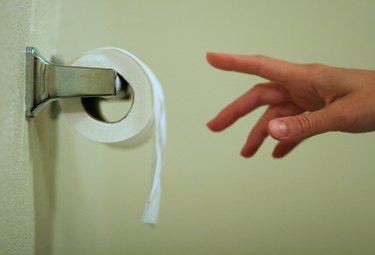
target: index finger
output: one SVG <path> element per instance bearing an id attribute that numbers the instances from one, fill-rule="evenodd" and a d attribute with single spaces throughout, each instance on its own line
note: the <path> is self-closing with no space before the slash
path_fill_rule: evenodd
<path id="1" fill-rule="evenodd" d="M 257 55 L 251 55 L 247 56 L 243 55 L 237 55 L 217 53 L 207 53 L 207 61 L 214 67 L 223 70 L 229 71 L 233 71 L 250 74 L 256 75 L 275 82 L 285 85 L 292 80 L 301 79 L 305 73 L 305 68 L 301 65 L 265 56 Z"/>

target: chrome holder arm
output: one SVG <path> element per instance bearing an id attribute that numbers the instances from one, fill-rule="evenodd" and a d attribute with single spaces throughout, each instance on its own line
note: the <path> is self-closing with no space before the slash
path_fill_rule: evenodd
<path id="1" fill-rule="evenodd" d="M 121 84 L 121 78 L 115 69 L 64 66 L 51 63 L 46 60 L 39 54 L 38 50 L 32 47 L 26 47 L 26 93 L 25 97 L 26 109 L 26 117 L 34 117 L 42 106 L 46 103 L 60 98 L 81 97 L 101 97 L 116 96 L 120 90 Z"/>

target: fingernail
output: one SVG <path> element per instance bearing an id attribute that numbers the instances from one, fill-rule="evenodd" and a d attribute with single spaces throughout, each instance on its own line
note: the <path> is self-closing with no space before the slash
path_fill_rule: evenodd
<path id="1" fill-rule="evenodd" d="M 280 120 L 272 120 L 269 125 L 272 135 L 276 137 L 277 138 L 283 138 L 287 137 L 288 133 L 288 127 L 286 123 L 284 121 Z"/>

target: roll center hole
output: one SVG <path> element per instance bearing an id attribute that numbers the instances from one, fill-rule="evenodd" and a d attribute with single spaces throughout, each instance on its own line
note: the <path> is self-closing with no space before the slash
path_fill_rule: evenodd
<path id="1" fill-rule="evenodd" d="M 88 114 L 95 119 L 99 121 L 110 123 L 114 123 L 120 121 L 126 117 L 130 110 L 133 104 L 134 100 L 134 94 L 132 89 L 128 82 L 121 76 L 121 86 L 118 95 L 110 98 L 92 97 L 81 98 L 82 105 Z"/>

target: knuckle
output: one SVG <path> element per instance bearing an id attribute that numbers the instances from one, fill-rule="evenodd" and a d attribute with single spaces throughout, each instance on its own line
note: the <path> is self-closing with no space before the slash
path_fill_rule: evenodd
<path id="1" fill-rule="evenodd" d="M 256 75 L 261 75 L 263 71 L 263 69 L 264 65 L 263 67 L 265 61 L 268 57 L 264 55 L 255 55 L 254 58 L 256 59 L 256 63 L 257 63 L 254 71 Z"/>
<path id="2" fill-rule="evenodd" d="M 310 63 L 312 64 L 308 64 L 304 65 L 309 69 L 310 72 L 315 73 L 319 73 L 325 71 L 328 66 L 323 64 L 317 63 Z"/>
<path id="3" fill-rule="evenodd" d="M 306 77 L 305 77 L 307 81 L 314 85 L 317 84 L 321 84 L 326 82 L 328 75 L 328 74 L 330 67 L 326 65 L 313 63 L 314 64 L 306 64 L 305 66 L 307 71 L 306 73 Z"/>
<path id="4" fill-rule="evenodd" d="M 295 133 L 300 136 L 303 136 L 307 134 L 310 134 L 312 130 L 312 123 L 310 119 L 307 115 L 303 114 L 304 115 L 299 115 L 294 118 L 294 125 Z"/>
<path id="5" fill-rule="evenodd" d="M 264 84 L 263 83 L 259 83 L 255 85 L 250 89 L 254 92 L 259 92 L 263 90 L 264 86 Z"/>
<path id="6" fill-rule="evenodd" d="M 295 115 L 300 113 L 304 111 L 303 110 L 293 103 L 289 102 L 285 102 L 283 103 L 274 105 L 270 105 L 267 110 L 268 113 L 269 111 L 272 115 L 273 116 L 286 116 Z"/>
<path id="7" fill-rule="evenodd" d="M 279 115 L 282 116 L 294 115 L 298 114 L 305 111 L 303 111 L 303 110 L 293 103 L 287 102 L 288 103 L 281 104 L 281 106 L 278 112 Z"/>
<path id="8" fill-rule="evenodd" d="M 258 128 L 253 130 L 254 136 L 255 136 L 262 139 L 266 138 L 269 134 L 267 128 Z M 249 137 L 249 142 L 252 142 L 254 137 Z"/>
<path id="9" fill-rule="evenodd" d="M 233 103 L 228 106 L 222 111 L 223 115 L 227 116 L 231 119 L 235 119 L 236 120 L 243 116 L 246 112 L 246 108 L 245 110 L 243 106 L 242 106 L 236 102 L 234 103 Z"/>
<path id="10" fill-rule="evenodd" d="M 280 105 L 270 105 L 267 110 L 267 112 L 276 113 L 280 113 L 280 111 L 282 108 L 282 106 Z"/>
<path id="11" fill-rule="evenodd" d="M 261 54 L 257 54 L 253 56 L 259 61 L 261 61 L 267 58 L 267 56 Z"/>
<path id="12" fill-rule="evenodd" d="M 267 110 L 268 114 L 273 117 L 286 116 L 288 115 L 288 109 L 289 105 L 287 104 L 280 104 L 276 105 L 270 105 Z"/>
<path id="13" fill-rule="evenodd" d="M 229 105 L 229 106 L 225 108 L 221 111 L 220 115 L 226 118 L 234 119 L 238 119 L 239 117 L 239 113 L 237 109 L 231 105 Z"/>
<path id="14" fill-rule="evenodd" d="M 253 100 L 254 104 L 258 105 L 262 104 L 264 93 L 264 84 L 260 83 L 253 86 L 250 90 L 250 92 L 254 95 L 256 95 Z"/>
<path id="15" fill-rule="evenodd" d="M 230 113 L 233 117 L 234 119 L 238 119 L 244 115 L 244 110 L 240 107 L 233 107 L 230 112 Z"/>
<path id="16" fill-rule="evenodd" d="M 268 106 L 266 111 L 264 112 L 263 117 L 264 118 L 265 118 L 269 121 L 274 118 L 281 116 L 280 113 L 280 106 L 278 105 L 271 105 L 269 106 Z"/>

